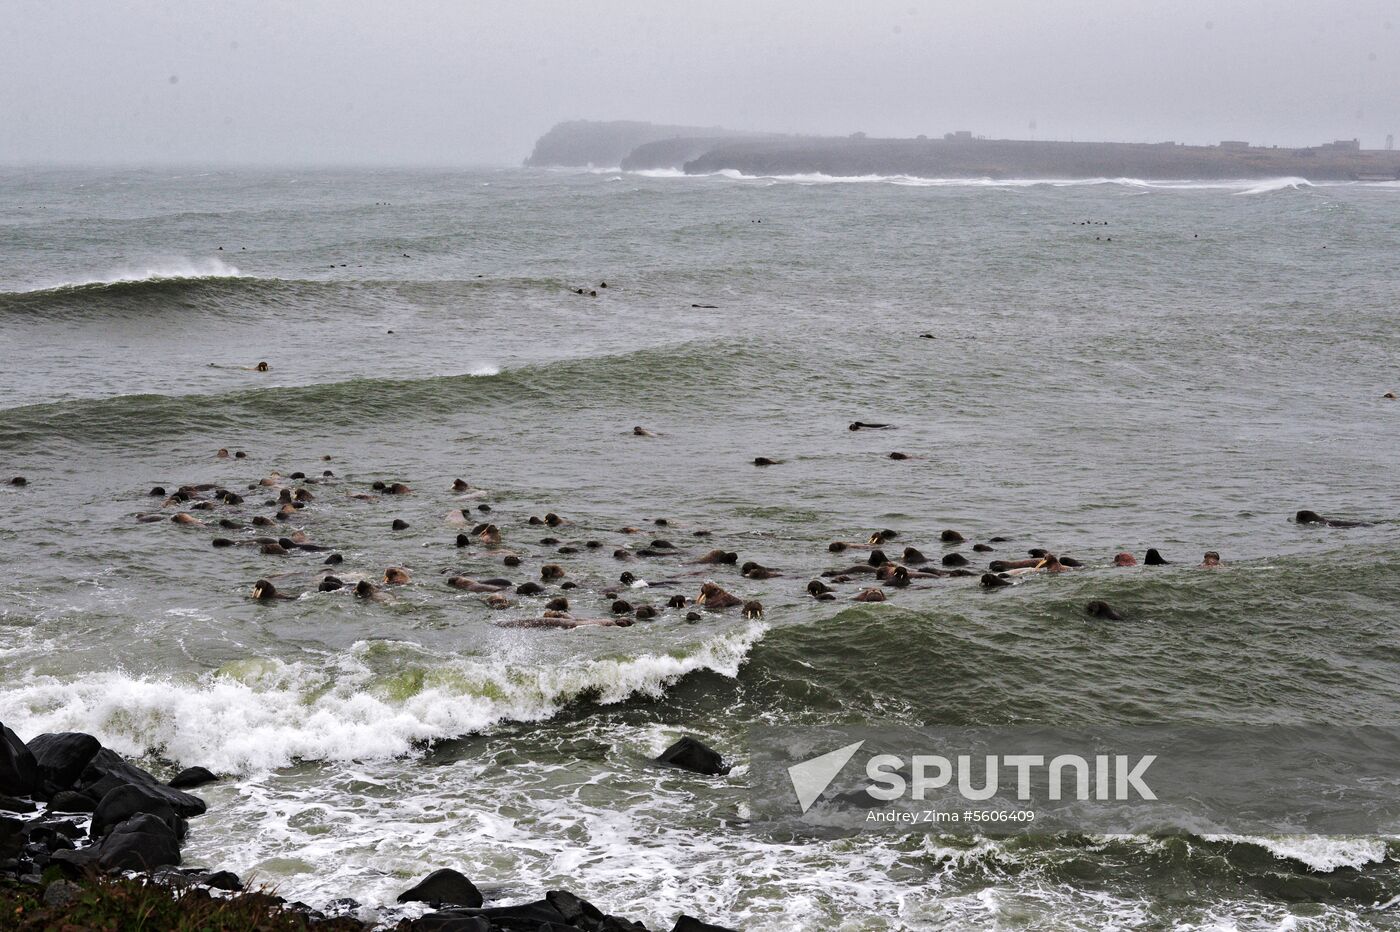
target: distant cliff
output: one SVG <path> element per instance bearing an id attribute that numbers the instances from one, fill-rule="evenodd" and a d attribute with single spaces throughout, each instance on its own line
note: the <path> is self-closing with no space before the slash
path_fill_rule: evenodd
<path id="1" fill-rule="evenodd" d="M 835 176 L 896 175 L 936 178 L 1008 178 L 1053 179 L 1123 177 L 1160 180 L 1301 177 L 1317 181 L 1400 179 L 1400 153 L 1332 145 L 1296 149 L 1152 144 L 1027 141 L 1018 140 L 818 138 L 720 144 L 684 164 L 686 173 L 704 174 L 726 169 L 754 175 L 818 173 Z"/>
<path id="2" fill-rule="evenodd" d="M 1316 181 L 1400 179 L 1400 151 L 1363 150 L 1353 141 L 1302 148 L 1262 148 L 1234 142 L 1215 146 L 976 139 L 965 133 L 932 139 L 875 139 L 863 137 L 802 137 L 737 132 L 719 129 L 631 122 L 573 121 L 556 125 L 537 142 L 527 166 L 603 167 L 636 170 L 675 168 L 696 175 L 728 170 L 754 175 L 823 174 L 835 176 L 904 175 L 933 178 L 1050 179 L 1121 177 L 1162 180 L 1300 177 Z"/>
<path id="3" fill-rule="evenodd" d="M 713 141 L 755 137 L 751 134 L 738 133 L 718 127 L 701 127 L 674 125 L 663 125 L 632 121 L 580 121 L 559 122 L 538 140 L 525 165 L 533 167 L 588 167 L 609 168 L 618 167 L 635 150 L 647 144 L 665 140 Z M 695 158 L 709 147 L 702 142 L 699 146 L 687 145 L 680 150 L 689 158 Z M 680 167 L 684 158 L 668 164 L 649 164 L 644 167 Z"/>

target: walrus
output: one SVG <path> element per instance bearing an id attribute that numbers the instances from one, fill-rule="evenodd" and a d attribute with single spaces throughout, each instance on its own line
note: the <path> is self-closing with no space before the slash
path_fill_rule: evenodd
<path id="1" fill-rule="evenodd" d="M 888 454 L 888 459 L 899 461 L 906 460 L 910 458 L 908 455 L 897 451 L 893 451 Z"/>
<path id="2" fill-rule="evenodd" d="M 546 514 L 544 519 L 547 526 L 552 527 L 557 527 L 572 523 L 567 521 L 554 512 L 550 512 Z"/>
<path id="3" fill-rule="evenodd" d="M 720 550 L 712 550 L 696 560 L 690 561 L 691 564 L 716 564 L 733 565 L 737 563 L 737 553 Z"/>
<path id="4" fill-rule="evenodd" d="M 618 599 L 613 601 L 610 607 L 610 611 L 614 614 L 619 615 L 630 614 L 633 610 L 633 606 L 625 600 Z"/>
<path id="5" fill-rule="evenodd" d="M 343 563 L 343 555 L 336 553 L 331 553 L 323 562 L 324 565 L 337 565 Z"/>
<path id="6" fill-rule="evenodd" d="M 906 547 L 903 552 L 902 556 L 905 563 L 916 564 L 921 564 L 927 562 L 928 558 L 918 550 L 912 547 Z"/>
<path id="7" fill-rule="evenodd" d="M 898 588 L 907 588 L 911 583 L 909 571 L 905 567 L 891 564 L 881 568 L 877 575 L 885 584 Z"/>
<path id="8" fill-rule="evenodd" d="M 614 550 L 612 555 L 614 559 L 622 561 L 632 560 L 633 556 L 632 553 L 624 548 L 619 548 Z"/>
<path id="9" fill-rule="evenodd" d="M 942 557 L 941 562 L 943 566 L 952 567 L 962 567 L 969 565 L 969 560 L 961 554 L 957 552 L 951 552 Z"/>
<path id="10" fill-rule="evenodd" d="M 1215 568 L 1223 565 L 1219 553 L 1215 551 L 1209 551 L 1204 554 L 1202 563 L 1198 565 L 1202 568 Z"/>
<path id="11" fill-rule="evenodd" d="M 221 448 L 215 454 L 216 458 L 224 459 L 229 458 L 230 454 L 229 450 L 225 448 Z"/>
<path id="12" fill-rule="evenodd" d="M 1013 582 L 999 575 L 992 573 L 984 573 L 980 578 L 980 585 L 984 588 L 988 589 L 1012 586 Z"/>
<path id="13" fill-rule="evenodd" d="M 254 583 L 250 596 L 256 601 L 270 601 L 276 599 L 292 599 L 296 597 L 279 592 L 271 582 L 265 579 L 260 579 Z"/>
<path id="14" fill-rule="evenodd" d="M 864 429 L 879 430 L 888 429 L 892 429 L 893 425 L 882 423 L 871 423 L 856 421 L 850 424 L 848 428 L 851 431 L 856 431 Z"/>
<path id="15" fill-rule="evenodd" d="M 546 603 L 545 608 L 548 611 L 569 611 L 569 604 L 568 599 L 562 596 L 558 596 Z"/>
<path id="16" fill-rule="evenodd" d="M 741 574 L 747 578 L 758 580 L 764 580 L 782 576 L 781 572 L 777 570 L 763 566 L 755 562 L 751 561 L 745 563 L 741 568 Z"/>
<path id="17" fill-rule="evenodd" d="M 883 590 L 878 588 L 869 588 L 863 590 L 854 596 L 852 601 L 863 602 L 882 602 L 886 601 L 886 596 Z"/>
<path id="18" fill-rule="evenodd" d="M 538 516 L 532 516 L 527 520 L 527 524 L 531 526 L 542 526 L 544 523 L 543 519 Z"/>
<path id="19" fill-rule="evenodd" d="M 165 488 L 161 486 L 154 486 L 147 495 L 155 497 L 165 497 L 167 493 Z"/>
<path id="20" fill-rule="evenodd" d="M 827 546 L 828 552 L 835 553 L 843 552 L 850 546 L 846 543 L 841 541 L 834 541 Z"/>
<path id="21" fill-rule="evenodd" d="M 256 372 L 268 372 L 270 368 L 268 363 L 265 361 L 259 361 L 254 368 Z"/>
<path id="22" fill-rule="evenodd" d="M 453 492 L 464 492 L 471 489 L 470 485 L 460 478 L 458 478 L 453 481 L 451 488 Z"/>
<path id="23" fill-rule="evenodd" d="M 634 613 L 634 617 L 640 620 L 647 620 L 656 617 L 658 613 L 654 607 L 649 605 L 643 605 L 636 608 Z"/>
<path id="24" fill-rule="evenodd" d="M 897 531 L 890 529 L 882 529 L 874 532 L 868 538 L 867 543 L 872 546 L 877 546 L 894 539 L 899 536 Z"/>
<path id="25" fill-rule="evenodd" d="M 383 580 L 384 584 L 389 585 L 403 585 L 410 583 L 410 575 L 408 571 L 401 567 L 389 567 L 384 571 Z"/>
<path id="26" fill-rule="evenodd" d="M 260 553 L 264 555 L 282 555 L 284 556 L 288 554 L 288 550 L 276 542 L 268 542 L 262 544 L 260 548 Z"/>
<path id="27" fill-rule="evenodd" d="M 1149 548 L 1145 555 L 1144 564 L 1148 566 L 1154 566 L 1169 565 L 1169 562 L 1164 559 L 1156 548 Z"/>
<path id="28" fill-rule="evenodd" d="M 1113 559 L 1113 565 L 1120 567 L 1129 567 L 1136 566 L 1137 562 L 1133 554 L 1129 552 L 1118 552 Z"/>
<path id="29" fill-rule="evenodd" d="M 743 616 L 748 619 L 759 619 L 763 618 L 764 610 L 762 605 L 759 601 L 751 600 L 744 603 L 742 611 Z"/>
<path id="30" fill-rule="evenodd" d="M 1066 556 L 1058 558 L 1059 563 L 1066 567 L 1075 568 L 1080 568 L 1084 566 L 1082 562 L 1072 557 Z"/>
<path id="31" fill-rule="evenodd" d="M 548 628 L 566 630 L 571 630 L 582 627 L 630 627 L 634 621 L 630 618 L 598 618 L 582 619 L 560 616 L 547 616 L 539 618 L 513 619 L 494 623 L 501 628 L 538 629 Z"/>
<path id="32" fill-rule="evenodd" d="M 565 574 L 565 570 L 561 566 L 554 564 L 547 564 L 541 567 L 541 579 L 545 581 L 551 581 L 561 579 Z"/>
<path id="33" fill-rule="evenodd" d="M 975 552 L 993 552 L 994 548 L 988 544 L 984 543 L 975 543 L 972 548 Z"/>
<path id="34" fill-rule="evenodd" d="M 658 549 L 662 550 L 669 549 L 676 549 L 674 544 L 668 540 L 664 539 L 656 539 L 651 542 L 650 547 L 654 549 Z"/>
<path id="35" fill-rule="evenodd" d="M 1381 396 L 1381 398 L 1389 400 L 1394 400 L 1398 397 L 1394 391 L 1388 391 Z"/>
<path id="36" fill-rule="evenodd" d="M 172 516 L 170 520 L 174 523 L 183 525 L 204 526 L 204 523 L 186 512 L 181 512 Z"/>
<path id="37" fill-rule="evenodd" d="M 217 537 L 212 539 L 211 543 L 214 548 L 225 548 L 235 546 L 235 541 L 225 538 Z"/>
<path id="38" fill-rule="evenodd" d="M 465 576 L 453 576 L 446 581 L 447 585 L 460 590 L 481 593 L 495 593 L 501 591 L 504 587 L 497 585 L 480 582 Z"/>
<path id="39" fill-rule="evenodd" d="M 684 608 L 687 603 L 685 597 L 682 595 L 677 594 L 672 596 L 667 603 L 667 608 Z"/>
<path id="40" fill-rule="evenodd" d="M 1371 526 L 1365 522 L 1328 518 L 1309 510 L 1299 510 L 1294 517 L 1297 524 L 1319 524 L 1332 528 L 1350 528 Z"/>
<path id="41" fill-rule="evenodd" d="M 354 594 L 357 598 L 366 599 L 375 599 L 378 595 L 378 591 L 374 585 L 365 580 L 360 580 L 356 585 L 354 589 Z"/>
<path id="42" fill-rule="evenodd" d="M 1031 548 L 1027 551 L 1029 556 L 1038 559 L 1044 558 L 1049 552 L 1044 548 Z"/>
<path id="43" fill-rule="evenodd" d="M 966 539 L 962 534 L 955 530 L 951 529 L 945 529 L 940 534 L 940 541 L 947 543 L 957 543 L 962 542 Z"/>
<path id="44" fill-rule="evenodd" d="M 472 534 L 476 538 L 483 543 L 489 546 L 495 546 L 500 544 L 502 539 L 502 535 L 500 530 L 495 524 L 487 524 L 479 525 L 473 529 Z"/>
<path id="45" fill-rule="evenodd" d="M 471 539 L 466 533 L 457 533 L 455 540 L 455 546 L 459 548 L 470 546 Z"/>
<path id="46" fill-rule="evenodd" d="M 653 432 L 639 425 L 633 427 L 632 431 L 635 436 L 650 437 L 656 436 Z"/>
<path id="47" fill-rule="evenodd" d="M 239 450 L 241 451 L 235 451 L 234 456 L 237 459 L 243 459 L 247 457 L 247 452 Z"/>
<path id="48" fill-rule="evenodd" d="M 220 490 L 216 495 L 217 498 L 227 505 L 236 505 L 243 504 L 245 500 L 242 496 L 227 490 Z"/>
<path id="49" fill-rule="evenodd" d="M 699 612 L 691 611 L 686 614 L 685 619 L 686 622 L 693 623 L 703 620 L 703 616 Z"/>
<path id="50" fill-rule="evenodd" d="M 753 465 L 763 467 L 781 464 L 782 461 L 762 456 L 758 456 L 753 461 Z"/>
<path id="51" fill-rule="evenodd" d="M 1052 553 L 1047 553 L 1039 562 L 1036 568 L 1045 570 L 1046 572 L 1053 573 L 1070 572 L 1070 568 Z"/>
<path id="52" fill-rule="evenodd" d="M 874 549 L 867 559 L 868 565 L 877 568 L 891 562 L 883 551 L 879 549 Z"/>
<path id="53" fill-rule="evenodd" d="M 506 597 L 498 593 L 487 596 L 485 601 L 488 606 L 494 610 L 503 610 L 512 607 L 513 603 Z"/>
<path id="54" fill-rule="evenodd" d="M 720 610 L 742 604 L 742 600 L 734 596 L 713 582 L 707 582 L 702 585 L 696 603 L 712 610 Z"/>
<path id="55" fill-rule="evenodd" d="M 325 592 L 338 591 L 344 587 L 344 582 L 337 577 L 331 576 L 325 576 L 318 585 L 318 591 Z"/>
<path id="56" fill-rule="evenodd" d="M 1088 603 L 1085 607 L 1086 614 L 1099 619 L 1119 621 L 1123 620 L 1123 616 L 1120 614 L 1104 601 L 1096 600 Z"/>
<path id="57" fill-rule="evenodd" d="M 532 582 L 525 582 L 516 587 L 515 591 L 517 595 L 526 596 L 531 596 L 540 594 L 544 592 L 544 587 L 539 584 Z"/>

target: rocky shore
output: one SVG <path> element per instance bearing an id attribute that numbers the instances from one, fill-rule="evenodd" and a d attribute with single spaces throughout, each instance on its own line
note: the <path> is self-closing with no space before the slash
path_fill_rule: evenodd
<path id="1" fill-rule="evenodd" d="M 450 867 L 435 871 L 398 896 L 398 903 L 430 911 L 416 915 L 366 909 L 350 898 L 338 900 L 324 911 L 245 886 L 238 876 L 225 870 L 181 867 L 181 845 L 192 819 L 206 812 L 206 802 L 187 791 L 220 779 L 204 768 L 191 767 L 164 782 L 82 733 L 42 734 L 24 743 L 12 729 L 0 724 L 0 905 L 8 929 L 126 928 L 137 916 L 146 929 L 304 929 L 343 930 L 391 928 L 399 932 L 648 932 L 646 925 L 607 913 L 573 893 L 557 889 L 527 903 L 489 904 L 471 880 Z M 718 753 L 686 738 L 659 759 L 664 763 L 706 773 L 722 766 Z M 682 914 L 671 932 L 724 932 L 724 928 Z"/>

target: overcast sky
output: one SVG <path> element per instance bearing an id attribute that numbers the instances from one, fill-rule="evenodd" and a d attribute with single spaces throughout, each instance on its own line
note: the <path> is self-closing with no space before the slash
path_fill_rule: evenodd
<path id="1" fill-rule="evenodd" d="M 1356 136 L 1375 149 L 1400 128 L 1400 2 L 1393 0 L 854 0 L 704 0 L 676 3 L 659 0 L 393 0 L 217 0 L 0 0 L 0 162 L 518 163 L 547 128 L 563 118 L 635 119 L 793 132 L 913 136 L 966 128 L 992 137 L 1203 142 L 1232 138 L 1263 144 L 1302 144 Z"/>

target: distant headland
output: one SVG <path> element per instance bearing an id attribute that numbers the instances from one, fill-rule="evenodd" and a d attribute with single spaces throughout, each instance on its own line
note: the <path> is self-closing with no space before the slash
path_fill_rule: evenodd
<path id="1" fill-rule="evenodd" d="M 1075 142 L 987 139 L 962 130 L 933 138 L 875 138 L 859 133 L 844 137 L 799 136 L 737 132 L 715 127 L 697 127 L 630 122 L 573 121 L 557 124 L 537 142 L 525 165 L 534 167 L 619 168 L 626 170 L 675 170 L 702 175 L 725 170 L 759 176 L 813 174 L 836 176 L 899 175 L 929 178 L 1058 179 L 1127 177 L 1154 180 L 1236 179 L 1300 177 L 1313 181 L 1400 181 L 1400 151 L 1362 149 L 1356 138 L 1300 148 L 1253 146 L 1243 141 L 1225 141 L 1213 146 L 1156 143 Z"/>

